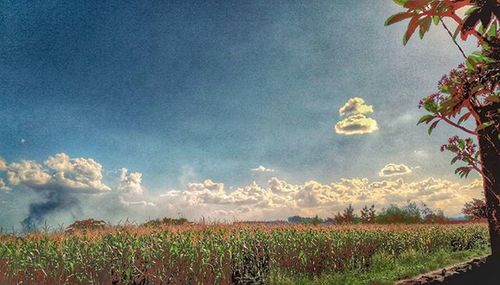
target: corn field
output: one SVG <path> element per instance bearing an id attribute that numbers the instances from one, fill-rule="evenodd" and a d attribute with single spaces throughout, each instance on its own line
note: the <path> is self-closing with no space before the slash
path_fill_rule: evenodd
<path id="1" fill-rule="evenodd" d="M 379 253 L 397 256 L 407 251 L 434 252 L 441 250 L 458 251 L 488 246 L 488 234 L 486 224 L 465 224 L 461 225 L 401 225 L 315 226 L 293 225 L 194 225 L 166 226 L 157 228 L 137 227 L 110 228 L 101 230 L 66 233 L 32 234 L 22 237 L 7 235 L 0 236 L 0 284 L 223 284 L 267 284 L 270 273 L 276 271 L 317 276 L 324 273 L 354 270 L 370 270 L 372 257 Z"/>

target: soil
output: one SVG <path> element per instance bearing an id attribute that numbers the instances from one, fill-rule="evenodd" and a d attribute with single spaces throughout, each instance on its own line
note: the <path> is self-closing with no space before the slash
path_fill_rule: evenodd
<path id="1" fill-rule="evenodd" d="M 402 280 L 395 283 L 397 285 L 432 285 L 436 284 L 445 285 L 466 285 L 470 284 L 477 285 L 500 285 L 500 259 L 494 259 L 490 257 L 484 257 L 471 260 L 472 261 L 451 266 L 424 274 L 415 278 Z"/>

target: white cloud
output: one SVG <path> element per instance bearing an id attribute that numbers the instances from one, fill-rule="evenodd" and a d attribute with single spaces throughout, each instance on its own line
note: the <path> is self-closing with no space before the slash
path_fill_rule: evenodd
<path id="1" fill-rule="evenodd" d="M 335 126 L 335 130 L 337 134 L 352 135 L 365 134 L 372 133 L 378 130 L 378 126 L 377 122 L 373 119 L 361 114 L 353 115 L 341 120 Z"/>
<path id="2" fill-rule="evenodd" d="M 102 182 L 103 177 L 102 172 L 102 165 L 92 159 L 78 158 L 70 158 L 67 154 L 59 153 L 52 157 L 49 157 L 45 164 L 49 169 L 55 171 L 55 173 L 52 178 L 53 182 L 63 187 L 68 189 L 86 192 L 101 192 L 110 190 L 112 189 Z"/>
<path id="3" fill-rule="evenodd" d="M 119 197 L 119 200 L 122 205 L 129 207 L 139 206 L 152 207 L 156 207 L 157 205 L 155 203 L 143 200 L 137 201 L 128 201 L 123 198 L 124 197 Z"/>
<path id="4" fill-rule="evenodd" d="M 377 121 L 373 119 L 366 116 L 366 114 L 373 112 L 373 106 L 369 105 L 366 105 L 363 99 L 358 97 L 354 97 L 349 99 L 347 103 L 339 109 L 339 114 L 344 118 L 335 124 L 335 129 L 336 133 L 346 135 L 355 135 L 366 134 L 374 132 L 378 130 L 378 126 Z"/>
<path id="5" fill-rule="evenodd" d="M 72 158 L 64 154 L 58 154 L 46 160 L 43 165 L 32 161 L 23 161 L 6 165 L 7 183 L 0 179 L 0 189 L 10 186 L 13 190 L 10 196 L 20 200 L 28 196 L 25 191 L 16 191 L 16 187 L 28 187 L 40 193 L 51 193 L 55 195 L 51 203 L 58 202 L 59 206 L 39 219 L 35 216 L 31 219 L 39 221 L 46 216 L 69 220 L 68 214 L 75 209 L 87 215 L 116 222 L 131 216 L 136 221 L 165 216 L 176 216 L 180 214 L 189 219 L 196 220 L 205 217 L 230 221 L 234 219 L 241 220 L 264 220 L 283 219 L 292 215 L 310 215 L 331 216 L 334 212 L 343 210 L 349 203 L 359 210 L 365 205 L 375 204 L 378 209 L 394 204 L 405 204 L 409 200 L 422 202 L 434 209 L 441 209 L 448 215 L 459 215 L 464 203 L 482 196 L 482 184 L 480 180 L 475 180 L 468 184 L 462 184 L 442 179 L 430 178 L 412 182 L 407 182 L 401 178 L 387 180 L 383 178 L 372 181 L 366 178 L 341 179 L 331 183 L 324 184 L 313 180 L 295 184 L 273 177 L 263 184 L 251 183 L 245 186 L 229 187 L 222 183 L 208 179 L 197 183 L 188 183 L 185 188 L 166 191 L 160 195 L 146 192 L 142 187 L 142 175 L 138 172 L 129 173 L 127 169 L 120 169 L 120 179 L 116 185 L 111 187 L 104 184 L 101 165 L 92 159 Z M 394 164 L 387 164 L 383 175 L 408 172 L 407 168 Z M 77 193 L 104 193 L 101 195 L 72 195 Z M 32 201 L 27 201 L 18 205 L 26 208 Z M 78 202 L 85 197 L 85 203 Z M 46 194 L 45 198 L 52 197 Z"/>
<path id="6" fill-rule="evenodd" d="M 44 170 L 42 166 L 35 161 L 27 161 L 25 160 L 18 163 L 11 163 L 6 167 L 7 173 L 6 172 L 8 184 L 17 185 L 24 185 L 33 188 L 40 186 L 46 185 L 51 181 L 52 177 Z"/>
<path id="7" fill-rule="evenodd" d="M 386 177 L 404 175 L 409 174 L 413 171 L 409 167 L 403 164 L 398 164 L 390 163 L 386 165 L 379 171 L 378 175 L 381 177 Z"/>
<path id="8" fill-rule="evenodd" d="M 355 98 L 350 98 L 339 110 L 339 114 L 342 116 L 349 116 L 361 114 L 365 114 L 372 113 L 373 111 L 373 106 L 371 105 L 366 105 L 364 99 L 357 97 L 353 97 Z"/>
<path id="9" fill-rule="evenodd" d="M 267 168 L 261 165 L 255 168 L 251 169 L 251 171 L 255 172 L 264 173 L 268 173 L 276 171 L 273 169 Z"/>
<path id="10" fill-rule="evenodd" d="M 430 178 L 415 182 L 406 182 L 402 179 L 390 180 L 370 181 L 365 178 L 344 179 L 328 184 L 324 184 L 314 181 L 309 181 L 302 184 L 292 184 L 274 177 L 268 181 L 267 186 L 260 186 L 254 182 L 244 187 L 238 187 L 232 191 L 225 190 L 223 184 L 207 180 L 202 183 L 193 183 L 184 191 L 174 190 L 164 193 L 161 197 L 169 208 L 178 207 L 185 216 L 195 219 L 204 216 L 213 216 L 222 213 L 228 213 L 240 220 L 270 219 L 283 218 L 293 214 L 331 216 L 333 211 L 340 211 L 351 203 L 357 210 L 366 205 L 375 204 L 379 209 L 394 204 L 404 204 L 408 201 L 418 201 L 426 204 L 434 209 L 442 209 L 447 215 L 459 215 L 464 203 L 475 197 L 481 197 L 481 187 L 476 181 L 463 185 L 446 180 Z M 159 207 L 163 204 L 158 202 Z"/>
<path id="11" fill-rule="evenodd" d="M 76 158 L 73 159 L 64 153 L 60 153 L 50 157 L 44 162 L 44 165 L 40 164 L 35 161 L 24 160 L 20 162 L 15 162 L 5 165 L 7 180 L 11 186 L 25 186 L 37 190 L 48 190 L 52 191 L 56 189 L 62 191 L 89 193 L 98 193 L 111 190 L 110 188 L 102 182 L 103 177 L 102 172 L 102 166 L 92 159 Z"/>
<path id="12" fill-rule="evenodd" d="M 425 150 L 414 150 L 413 153 L 413 155 L 419 158 L 428 158 L 430 156 L 428 152 Z"/>
<path id="13" fill-rule="evenodd" d="M 133 194 L 142 194 L 144 191 L 141 184 L 142 182 L 142 173 L 136 172 L 127 173 L 129 171 L 125 168 L 121 168 L 123 169 L 120 169 L 120 181 L 118 186 L 117 189 L 119 192 Z"/>

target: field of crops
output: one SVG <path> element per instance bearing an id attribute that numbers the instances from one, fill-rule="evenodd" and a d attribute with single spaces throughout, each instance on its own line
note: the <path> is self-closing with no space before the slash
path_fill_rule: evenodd
<path id="1" fill-rule="evenodd" d="M 268 284 L 272 272 L 318 276 L 326 273 L 356 270 L 369 271 L 374 254 L 384 254 L 396 257 L 409 251 L 431 253 L 444 250 L 452 252 L 488 247 L 486 224 L 465 224 L 461 225 L 405 225 L 311 226 L 289 225 L 196 225 L 164 226 L 160 228 L 143 227 L 116 228 L 94 231 L 70 233 L 33 234 L 24 238 L 6 235 L 0 236 L 0 285 L 14 284 Z"/>

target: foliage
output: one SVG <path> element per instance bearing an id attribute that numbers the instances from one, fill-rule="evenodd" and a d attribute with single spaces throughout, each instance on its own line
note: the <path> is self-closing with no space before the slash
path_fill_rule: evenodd
<path id="1" fill-rule="evenodd" d="M 481 173 L 480 167 L 479 154 L 477 150 L 477 145 L 472 142 L 474 141 L 470 138 L 462 139 L 457 136 L 450 137 L 447 144 L 441 146 L 441 151 L 447 150 L 455 154 L 455 155 L 451 161 L 451 164 L 453 164 L 458 160 L 460 160 L 467 163 L 467 166 L 458 167 L 455 172 L 462 177 L 467 177 L 471 170 L 475 170 Z"/>
<path id="2" fill-rule="evenodd" d="M 454 225 L 405 225 L 321 226 L 290 225 L 282 226 L 258 225 L 251 226 L 231 225 L 200 225 L 171 226 L 155 229 L 150 227 L 106 229 L 98 232 L 39 234 L 24 237 L 0 236 L 0 284 L 54 284 L 266 284 L 270 273 L 278 271 L 301 275 L 318 276 L 328 273 L 371 270 L 374 256 L 382 254 L 396 259 L 408 252 L 419 252 L 430 254 L 442 251 L 459 251 L 469 248 L 484 248 L 487 244 L 487 229 L 484 224 Z"/>
<path id="3" fill-rule="evenodd" d="M 399 280 L 408 278 L 410 276 L 415 276 L 452 265 L 487 255 L 488 251 L 484 248 L 464 251 L 452 252 L 445 250 L 438 251 L 434 253 L 430 253 L 409 251 L 396 258 L 394 256 L 383 254 L 376 254 L 373 258 L 371 269 L 369 271 L 361 270 L 324 274 L 317 278 L 311 278 L 306 275 L 293 275 L 286 272 L 276 272 L 272 274 L 270 284 L 281 285 L 313 285 L 336 284 L 364 285 L 369 284 L 385 285 L 394 284 Z"/>
<path id="4" fill-rule="evenodd" d="M 410 203 L 406 206 L 401 208 L 396 205 L 391 205 L 387 208 L 383 210 L 376 216 L 375 221 L 376 223 L 383 224 L 401 223 L 410 224 L 420 223 L 422 221 L 422 217 L 416 203 Z"/>
<path id="5" fill-rule="evenodd" d="M 320 224 L 326 222 L 317 215 L 314 217 L 309 217 L 293 216 L 288 218 L 288 222 L 290 223 L 297 224 L 313 224 L 315 225 Z"/>
<path id="6" fill-rule="evenodd" d="M 379 224 L 383 224 L 402 223 L 407 224 L 430 223 L 428 224 L 437 223 L 444 223 L 448 222 L 448 218 L 445 217 L 442 211 L 437 211 L 435 212 L 426 206 L 425 204 L 420 207 L 414 202 L 409 202 L 406 206 L 402 207 L 398 207 L 397 205 L 391 205 L 387 208 L 382 210 L 379 214 L 374 217 L 374 222 Z"/>
<path id="7" fill-rule="evenodd" d="M 358 219 L 354 213 L 354 209 L 350 203 L 349 205 L 347 208 L 346 207 L 342 213 L 338 213 L 334 216 L 333 220 L 335 224 L 351 224 L 358 220 Z"/>
<path id="8" fill-rule="evenodd" d="M 487 206 L 484 200 L 478 199 L 473 199 L 473 200 L 465 204 L 463 209 L 462 211 L 464 215 L 469 218 L 474 219 L 482 219 L 487 218 Z"/>
<path id="9" fill-rule="evenodd" d="M 376 214 L 375 205 L 372 205 L 369 207 L 365 205 L 360 214 L 361 214 L 360 218 L 362 223 L 373 223 L 375 220 Z"/>
<path id="10" fill-rule="evenodd" d="M 499 88 L 500 78 L 500 42 L 499 35 L 500 3 L 495 0 L 395 0 L 396 3 L 407 10 L 396 14 L 387 19 L 386 26 L 409 18 L 407 30 L 402 39 L 405 45 L 418 27 L 421 39 L 433 23 L 437 25 L 441 23 L 448 32 L 466 59 L 465 63 L 452 70 L 439 81 L 438 92 L 422 99 L 418 107 L 423 107 L 429 114 L 425 115 L 419 120 L 418 124 L 424 123 L 429 125 L 428 131 L 429 135 L 440 122 L 444 122 L 461 130 L 471 135 L 478 136 L 481 130 L 488 128 L 500 128 L 500 114 L 498 107 L 486 115 L 481 115 L 487 106 L 492 106 L 500 102 Z M 458 167 L 454 172 L 465 178 L 474 169 L 481 174 L 479 154 L 471 138 L 461 139 L 455 136 L 440 150 L 449 150 L 455 154 L 452 164 L 459 160 L 465 162 L 465 166 Z M 462 40 L 466 40 L 469 35 L 475 36 L 481 48 L 467 57 L 455 39 L 460 32 Z M 451 33 L 442 18 L 450 18 L 457 26 L 455 32 Z M 457 9 L 469 8 L 462 19 L 457 13 Z M 466 128 L 469 118 L 476 124 L 475 129 Z"/>
<path id="11" fill-rule="evenodd" d="M 106 223 L 104 221 L 100 220 L 95 220 L 91 218 L 89 219 L 76 221 L 67 227 L 66 232 L 70 232 L 69 233 L 77 231 L 94 230 L 100 230 L 105 228 L 106 227 Z"/>
<path id="12" fill-rule="evenodd" d="M 409 19 L 408 27 L 403 37 L 403 42 L 405 45 L 418 28 L 420 38 L 423 38 L 430 28 L 432 23 L 438 25 L 442 18 L 450 18 L 457 22 L 458 26 L 452 37 L 456 37 L 460 32 L 462 40 L 466 40 L 469 35 L 473 35 L 482 40 L 486 36 L 491 36 L 496 34 L 497 30 L 496 20 L 493 16 L 500 19 L 500 4 L 495 0 L 394 0 L 395 3 L 406 9 L 406 11 L 398 13 L 388 18 L 385 23 L 387 26 L 403 20 Z M 465 7 L 469 8 L 465 14 L 465 18 L 461 19 L 457 14 L 458 10 Z M 482 26 L 477 30 L 475 29 L 480 21 Z M 487 29 L 492 22 L 491 28 Z"/>
<path id="13" fill-rule="evenodd" d="M 165 217 L 161 219 L 158 219 L 150 220 L 144 223 L 143 226 L 150 227 L 157 227 L 169 225 L 182 225 L 188 223 L 188 220 L 184 218 L 171 218 Z"/>

